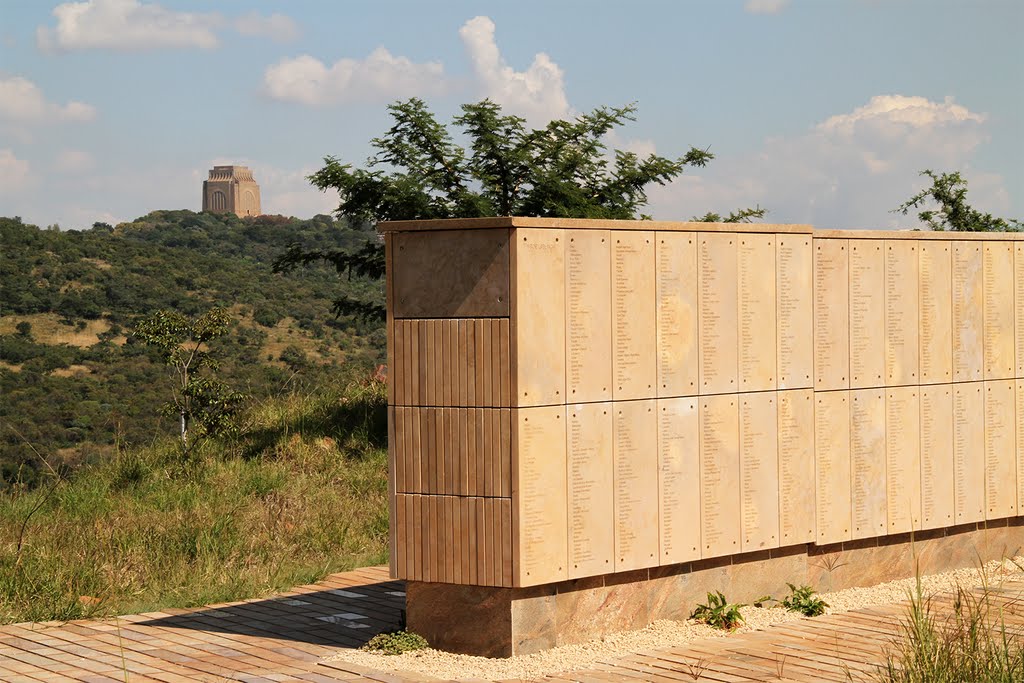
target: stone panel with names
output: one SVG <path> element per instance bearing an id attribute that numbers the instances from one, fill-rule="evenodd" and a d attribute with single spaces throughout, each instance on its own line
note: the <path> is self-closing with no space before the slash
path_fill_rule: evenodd
<path id="1" fill-rule="evenodd" d="M 953 243 L 952 279 L 953 317 L 953 366 L 954 382 L 978 381 L 983 378 L 984 283 L 981 244 L 977 242 L 958 241 Z"/>
<path id="2" fill-rule="evenodd" d="M 738 384 L 737 269 L 737 235 L 729 233 L 699 233 L 698 260 L 700 285 L 698 326 L 699 334 L 699 391 L 703 394 L 736 392 Z"/>
<path id="3" fill-rule="evenodd" d="M 572 405 L 567 408 L 568 427 L 567 474 L 568 517 L 569 527 L 568 552 L 568 575 L 570 579 L 606 573 L 614 571 L 614 552 L 613 433 L 613 403 L 589 403 Z"/>
<path id="4" fill-rule="evenodd" d="M 815 509 L 814 487 L 807 485 L 815 479 L 814 438 L 814 394 L 813 389 L 778 391 L 778 413 L 779 419 L 778 436 L 780 515 L 780 545 L 785 546 L 814 541 Z"/>
<path id="5" fill-rule="evenodd" d="M 918 387 L 899 387 L 886 389 L 886 485 L 888 528 L 890 534 L 919 530 L 921 526 L 920 431 L 920 408 Z"/>
<path id="6" fill-rule="evenodd" d="M 614 400 L 653 398 L 656 394 L 655 386 L 657 379 L 656 354 L 656 301 L 654 233 L 646 231 L 615 231 L 611 238 L 612 245 L 613 383 Z"/>
<path id="7" fill-rule="evenodd" d="M 953 449 L 954 434 L 953 417 L 953 385 L 946 384 L 920 387 L 921 415 L 921 475 L 922 529 L 931 529 L 954 525 L 954 475 L 955 471 Z"/>
<path id="8" fill-rule="evenodd" d="M 952 278 L 951 241 L 920 241 L 919 248 L 920 345 L 920 381 L 924 384 L 948 383 L 952 381 Z"/>
<path id="9" fill-rule="evenodd" d="M 516 369 L 516 406 L 550 405 L 564 403 L 566 370 L 565 327 L 561 322 L 565 315 L 565 243 L 562 231 L 553 229 L 528 229 L 516 228 L 514 235 L 515 298 L 512 304 L 514 317 Z"/>
<path id="10" fill-rule="evenodd" d="M 1024 379 L 1024 245 L 1019 242 L 1015 246 L 1015 272 L 1014 276 L 1015 288 L 1015 320 L 1016 376 Z"/>
<path id="11" fill-rule="evenodd" d="M 885 360 L 887 385 L 916 385 L 919 381 L 919 263 L 917 242 L 912 240 L 886 240 L 884 249 L 885 255 Z"/>
<path id="12" fill-rule="evenodd" d="M 850 449 L 850 420 L 849 391 L 816 392 L 815 398 L 816 514 L 817 544 L 822 545 L 850 540 L 852 525 L 851 507 L 852 499 Z"/>
<path id="13" fill-rule="evenodd" d="M 983 521 L 985 517 L 985 406 L 983 382 L 953 384 L 954 472 L 954 512 L 957 524 Z"/>
<path id="14" fill-rule="evenodd" d="M 513 488 L 514 530 L 514 557 L 518 559 L 514 585 L 527 586 L 564 580 L 568 579 L 567 564 L 568 556 L 567 481 L 565 405 L 514 410 L 514 447 L 516 454 Z"/>
<path id="15" fill-rule="evenodd" d="M 566 368 L 567 400 L 577 402 L 606 401 L 612 398 L 612 339 L 610 234 L 605 230 L 576 230 L 566 232 Z"/>
<path id="16" fill-rule="evenodd" d="M 656 400 L 615 402 L 613 427 L 614 441 L 613 453 L 614 461 L 615 571 L 625 571 L 658 565 L 659 552 L 658 523 L 658 441 L 656 406 Z"/>
<path id="17" fill-rule="evenodd" d="M 777 394 L 772 391 L 739 395 L 740 439 L 740 458 L 742 551 L 747 552 L 780 547 L 779 501 L 778 434 Z"/>
<path id="18" fill-rule="evenodd" d="M 1013 378 L 1015 374 L 1014 305 L 1014 262 L 1013 245 L 1008 242 L 986 242 L 983 254 L 984 286 L 984 314 L 983 323 L 984 371 L 986 380 Z"/>
<path id="19" fill-rule="evenodd" d="M 658 395 L 664 397 L 697 395 L 698 391 L 698 315 L 697 296 L 698 288 L 697 249 L 698 235 L 693 233 L 660 232 L 657 239 L 657 291 Z"/>
<path id="20" fill-rule="evenodd" d="M 885 326 L 886 290 L 884 243 L 880 240 L 849 240 L 849 304 L 850 388 L 885 386 L 885 338 L 880 332 Z"/>
<path id="21" fill-rule="evenodd" d="M 855 539 L 886 535 L 887 521 L 885 390 L 881 388 L 855 390 L 850 391 L 851 433 L 852 515 L 853 535 Z"/>
<path id="22" fill-rule="evenodd" d="M 814 244 L 814 336 L 813 341 L 815 389 L 822 391 L 826 390 L 845 389 L 849 387 L 849 307 L 848 303 L 849 277 L 848 239 L 815 239 Z"/>
<path id="23" fill-rule="evenodd" d="M 985 381 L 985 449 L 984 453 L 986 478 L 985 486 L 986 498 L 986 519 L 997 519 L 1015 516 L 1017 512 L 1016 457 L 1016 424 L 1015 405 L 1016 381 L 1012 380 Z"/>
<path id="24" fill-rule="evenodd" d="M 743 392 L 767 391 L 776 389 L 776 366 L 777 360 L 776 335 L 765 333 L 777 327 L 776 295 L 775 248 L 776 236 L 768 234 L 740 234 L 735 236 L 739 243 L 738 251 L 739 277 L 738 291 L 739 390 Z"/>
<path id="25" fill-rule="evenodd" d="M 812 387 L 813 353 L 813 298 L 812 294 L 813 262 L 811 239 L 809 235 L 781 235 L 776 235 L 777 310 L 778 388 L 783 389 L 807 388 Z"/>
<path id="26" fill-rule="evenodd" d="M 1016 453 L 1017 459 L 1017 500 L 1018 510 L 1024 509 L 1024 379 L 1018 379 L 1016 382 L 1016 427 L 1017 449 Z"/>
<path id="27" fill-rule="evenodd" d="M 739 459 L 739 415 L 736 395 L 701 397 L 699 401 L 700 423 L 701 527 L 702 557 L 708 558 L 725 556 L 739 552 L 741 547 L 740 482 Z"/>
<path id="28" fill-rule="evenodd" d="M 660 399 L 658 403 L 659 498 L 660 518 L 660 564 L 667 565 L 701 558 L 700 524 L 701 512 L 699 426 L 698 398 L 682 398 Z"/>

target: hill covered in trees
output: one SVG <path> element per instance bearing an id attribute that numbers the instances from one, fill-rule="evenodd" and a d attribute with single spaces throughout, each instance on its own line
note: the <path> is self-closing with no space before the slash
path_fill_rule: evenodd
<path id="1" fill-rule="evenodd" d="M 310 266 L 284 276 L 272 273 L 272 264 L 294 243 L 309 249 L 357 248 L 377 239 L 374 233 L 322 215 L 306 220 L 276 216 L 249 218 L 184 211 L 158 211 L 115 227 L 100 223 L 85 231 L 42 229 L 13 217 L 0 220 L 0 489 L 19 481 L 30 484 L 46 465 L 68 468 L 106 458 L 118 450 L 174 432 L 174 422 L 159 414 L 159 406 L 170 398 L 167 368 L 131 332 L 137 319 L 163 308 L 194 317 L 217 305 L 231 312 L 232 329 L 213 349 L 222 360 L 218 376 L 254 399 L 304 389 L 326 378 L 383 362 L 385 339 L 381 325 L 352 318 L 331 316 L 331 305 L 339 293 L 371 301 L 383 297 L 376 282 L 341 281 L 330 267 Z"/>

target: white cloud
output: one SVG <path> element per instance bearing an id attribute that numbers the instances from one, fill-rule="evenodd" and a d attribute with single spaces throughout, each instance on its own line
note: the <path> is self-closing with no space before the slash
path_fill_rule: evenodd
<path id="1" fill-rule="evenodd" d="M 458 31 L 471 60 L 473 69 L 483 95 L 499 103 L 513 113 L 523 116 L 533 125 L 543 125 L 554 118 L 564 118 L 572 114 L 564 89 L 563 71 L 546 53 L 537 53 L 527 71 L 518 72 L 506 63 L 499 50 L 495 40 L 495 23 L 487 16 L 477 16 L 464 24 Z"/>
<path id="2" fill-rule="evenodd" d="M 237 18 L 234 22 L 235 29 L 242 35 L 260 37 L 267 37 L 276 42 L 289 42 L 295 40 L 299 35 L 299 29 L 295 22 L 288 16 L 275 13 L 265 17 L 256 12 L 252 12 Z"/>
<path id="3" fill-rule="evenodd" d="M 90 105 L 75 100 L 62 105 L 47 101 L 39 87 L 25 78 L 17 77 L 0 78 L 0 120 L 24 124 L 33 123 L 44 123 L 66 121 L 89 121 L 95 118 L 95 109 Z"/>
<path id="4" fill-rule="evenodd" d="M 777 14 L 784 10 L 789 3 L 789 0 L 747 0 L 744 6 L 744 10 L 749 13 L 756 14 Z"/>
<path id="5" fill-rule="evenodd" d="M 91 155 L 84 151 L 76 149 L 65 149 L 58 154 L 54 164 L 55 169 L 64 173 L 79 173 L 93 169 L 95 166 L 95 161 Z"/>
<path id="6" fill-rule="evenodd" d="M 56 28 L 42 27 L 37 28 L 37 45 L 43 50 L 58 49 L 62 50 L 101 49 L 136 50 L 167 48 L 216 48 L 219 43 L 215 30 L 221 21 L 220 15 L 170 11 L 155 3 L 144 4 L 136 0 L 86 0 L 82 2 L 70 2 L 59 5 L 51 12 L 57 19 Z"/>
<path id="7" fill-rule="evenodd" d="M 0 194 L 14 194 L 23 190 L 29 185 L 31 180 L 30 171 L 30 165 L 28 161 L 17 158 L 10 149 L 0 149 Z"/>
<path id="8" fill-rule="evenodd" d="M 267 68 L 264 75 L 264 89 L 269 96 L 275 99 L 311 105 L 320 105 L 344 102 L 375 102 L 419 95 L 435 95 L 444 92 L 448 87 L 442 64 L 438 62 L 416 63 L 406 57 L 392 55 L 385 47 L 378 47 L 365 60 L 342 59 L 329 66 L 309 55 L 285 59 Z"/>

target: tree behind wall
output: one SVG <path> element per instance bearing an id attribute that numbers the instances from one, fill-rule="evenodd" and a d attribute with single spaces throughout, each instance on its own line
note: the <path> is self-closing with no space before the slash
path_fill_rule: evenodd
<path id="1" fill-rule="evenodd" d="M 916 194 L 894 211 L 907 215 L 913 209 L 919 209 L 932 203 L 937 204 L 937 208 L 920 210 L 917 215 L 932 231 L 1019 231 L 1024 229 L 1024 223 L 1014 219 L 1004 219 L 976 210 L 967 203 L 967 181 L 962 178 L 959 172 L 937 174 L 931 170 L 926 169 L 919 174 L 931 178 L 932 185 Z"/>

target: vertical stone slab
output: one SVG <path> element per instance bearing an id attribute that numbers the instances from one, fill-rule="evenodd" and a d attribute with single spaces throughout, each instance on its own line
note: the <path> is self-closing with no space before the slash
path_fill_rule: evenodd
<path id="1" fill-rule="evenodd" d="M 742 538 L 741 551 L 746 552 L 780 547 L 778 439 L 778 411 L 776 391 L 738 395 L 740 410 L 740 472 L 742 516 L 741 523 Z"/>
<path id="2" fill-rule="evenodd" d="M 778 391 L 779 440 L 780 544 L 784 546 L 815 541 L 815 490 L 809 483 L 815 481 L 815 461 L 814 454 L 815 434 L 813 389 Z"/>
<path id="3" fill-rule="evenodd" d="M 522 406 L 552 405 L 565 402 L 566 362 L 565 326 L 561 324 L 566 311 L 565 274 L 565 244 L 563 231 L 555 229 L 532 229 L 517 228 L 514 233 L 513 264 L 514 297 L 511 303 L 514 332 L 514 373 L 516 390 L 515 405 Z M 484 371 L 484 393 L 491 395 L 489 373 Z M 490 367 L 489 356 L 485 349 L 485 361 L 477 363 L 477 368 Z M 477 345 L 481 346 L 481 338 L 477 336 Z M 498 405 L 489 399 L 487 405 Z"/>
<path id="4" fill-rule="evenodd" d="M 611 236 L 612 246 L 613 373 L 613 396 L 616 401 L 654 397 L 657 378 L 655 344 L 656 312 L 655 256 L 654 233 L 645 231 L 615 231 Z"/>
<path id="5" fill-rule="evenodd" d="M 1018 241 L 1015 246 L 1015 272 L 1014 276 L 1015 288 L 1015 322 L 1016 374 L 1017 378 L 1024 378 L 1024 243 Z"/>
<path id="6" fill-rule="evenodd" d="M 662 397 L 689 396 L 698 394 L 698 306 L 697 233 L 657 232 L 657 336 L 658 358 L 658 395 Z"/>
<path id="7" fill-rule="evenodd" d="M 658 421 L 660 535 L 660 564 L 665 565 L 700 559 L 701 502 L 698 398 L 682 398 L 660 399 L 657 405 Z"/>
<path id="8" fill-rule="evenodd" d="M 874 537 L 886 535 L 887 523 L 886 448 L 886 401 L 884 387 L 850 391 L 851 428 L 852 518 L 853 529 L 852 534 L 855 539 Z"/>
<path id="9" fill-rule="evenodd" d="M 553 406 L 513 410 L 513 451 L 516 455 L 513 464 L 513 572 L 515 586 L 527 586 L 566 580 L 568 555 L 566 431 L 565 406 Z"/>
<path id="10" fill-rule="evenodd" d="M 886 277 L 885 344 L 885 357 L 887 385 L 918 385 L 920 373 L 919 349 L 919 269 L 917 240 L 885 240 Z"/>
<path id="11" fill-rule="evenodd" d="M 611 269 L 610 232 L 606 230 L 566 230 L 566 368 L 567 400 L 577 402 L 609 401 L 612 396 L 612 357 Z"/>
<path id="12" fill-rule="evenodd" d="M 848 240 L 840 239 L 815 239 L 814 244 L 814 367 L 815 389 L 819 391 L 849 388 L 849 309 L 848 305 L 849 275 Z"/>
<path id="13" fill-rule="evenodd" d="M 1015 516 L 1017 512 L 1016 494 L 1017 490 L 1016 447 L 1015 381 L 1000 380 L 985 382 L 985 425 L 986 519 L 998 519 Z"/>
<path id="14" fill-rule="evenodd" d="M 658 565 L 659 542 L 658 533 L 658 457 L 656 400 L 621 402 L 614 404 L 614 463 L 615 571 L 620 572 Z"/>
<path id="15" fill-rule="evenodd" d="M 699 402 L 700 424 L 701 537 L 703 558 L 721 557 L 739 552 L 741 547 L 739 447 L 739 414 L 736 395 L 720 395 L 701 398 Z"/>
<path id="16" fill-rule="evenodd" d="M 777 238 L 776 262 L 778 307 L 777 311 L 778 387 L 782 389 L 812 388 L 813 354 L 813 259 L 810 235 L 788 235 L 778 234 Z"/>
<path id="17" fill-rule="evenodd" d="M 921 386 L 921 465 L 922 529 L 933 529 L 954 525 L 954 475 L 955 469 L 954 454 L 953 385 Z"/>
<path id="18" fill-rule="evenodd" d="M 738 384 L 737 278 L 737 235 L 728 233 L 699 233 L 698 257 L 700 282 L 699 295 L 699 315 L 698 322 L 700 353 L 699 371 L 700 393 L 705 394 L 736 392 Z"/>
<path id="19" fill-rule="evenodd" d="M 743 392 L 773 391 L 777 385 L 777 360 L 776 337 L 768 332 L 777 328 L 776 276 L 775 268 L 776 258 L 775 234 L 740 234 L 735 236 L 738 241 L 738 292 L 739 390 Z"/>
<path id="20" fill-rule="evenodd" d="M 984 369 L 986 380 L 1013 378 L 1015 374 L 1014 303 L 1014 262 L 1013 245 L 1008 242 L 985 242 L 983 253 L 984 285 Z"/>
<path id="21" fill-rule="evenodd" d="M 883 250 L 884 242 L 880 240 L 849 240 L 849 277 L 850 388 L 885 386 L 885 337 L 879 332 L 885 329 L 886 291 L 885 260 Z"/>
<path id="22" fill-rule="evenodd" d="M 1017 499 L 1018 511 L 1024 508 L 1024 379 L 1017 379 L 1016 384 L 1016 422 L 1017 488 Z"/>
<path id="23" fill-rule="evenodd" d="M 852 538 L 852 523 L 851 508 L 852 500 L 850 446 L 850 411 L 848 391 L 817 392 L 815 400 L 816 516 L 817 543 L 821 545 L 846 541 Z"/>
<path id="24" fill-rule="evenodd" d="M 920 381 L 924 384 L 948 383 L 952 381 L 952 328 L 953 318 L 952 295 L 952 265 L 951 242 L 922 240 L 919 245 L 920 349 Z"/>
<path id="25" fill-rule="evenodd" d="M 957 525 L 985 520 L 985 490 L 986 480 L 985 457 L 985 403 L 982 382 L 955 384 L 953 389 L 954 409 L 953 421 L 954 431 L 954 475 L 955 514 Z"/>
<path id="26" fill-rule="evenodd" d="M 920 427 L 920 408 L 918 387 L 895 387 L 886 390 L 886 490 L 888 509 L 888 529 L 890 534 L 921 530 Z"/>
<path id="27" fill-rule="evenodd" d="M 613 404 L 608 403 L 573 404 L 567 408 L 568 429 L 567 474 L 569 538 L 568 553 L 569 558 L 568 575 L 570 579 L 615 572 L 614 555 L 614 522 Z"/>
<path id="28" fill-rule="evenodd" d="M 958 241 L 953 243 L 953 363 L 954 382 L 977 381 L 983 379 L 984 280 L 981 246 L 979 242 Z"/>

